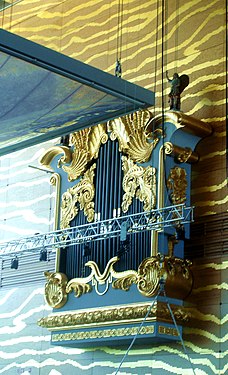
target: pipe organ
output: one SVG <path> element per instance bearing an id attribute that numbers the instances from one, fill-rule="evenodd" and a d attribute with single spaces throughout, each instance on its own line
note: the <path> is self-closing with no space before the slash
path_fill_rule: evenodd
<path id="1" fill-rule="evenodd" d="M 162 340 L 176 340 L 190 317 L 190 311 L 182 302 L 191 292 L 193 281 L 190 262 L 184 257 L 184 241 L 190 236 L 189 229 L 193 209 L 190 202 L 191 186 L 191 165 L 198 161 L 199 156 L 195 150 L 197 143 L 212 132 L 210 126 L 181 112 L 173 111 L 154 117 L 150 111 L 144 110 L 89 128 L 71 134 L 67 145 L 60 144 L 48 150 L 41 158 L 41 164 L 59 174 L 57 199 L 60 208 L 56 210 L 56 220 L 59 229 L 63 230 L 63 239 L 67 234 L 67 228 L 75 228 L 76 244 L 59 248 L 56 257 L 56 273 L 46 273 L 45 297 L 53 311 L 48 317 L 40 320 L 38 324 L 52 331 L 52 344 L 65 345 L 118 344 L 131 340 L 137 333 L 139 342 Z M 95 228 L 92 235 L 86 235 L 86 231 L 90 224 Z M 118 230 L 114 231 L 113 222 L 117 224 Z M 172 317 L 167 304 L 173 309 Z M 161 291 L 161 279 L 164 287 Z M 143 322 L 140 332 L 138 327 Z"/>

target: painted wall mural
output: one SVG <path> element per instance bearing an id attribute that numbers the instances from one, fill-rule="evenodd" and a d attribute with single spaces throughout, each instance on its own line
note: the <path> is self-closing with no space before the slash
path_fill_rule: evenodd
<path id="1" fill-rule="evenodd" d="M 211 125 L 214 134 L 201 141 L 197 148 L 201 156 L 199 162 L 193 166 L 192 197 L 196 217 L 222 217 L 223 249 L 215 252 L 216 243 L 211 239 L 210 251 L 198 258 L 193 259 L 194 287 L 190 298 L 186 303 L 192 315 L 193 324 L 184 328 L 183 336 L 186 348 L 196 375 L 224 375 L 228 372 L 227 359 L 227 318 L 228 314 L 227 293 L 227 205 L 228 199 L 226 173 L 226 105 L 225 90 L 226 80 L 225 57 L 225 33 L 226 29 L 225 0 L 177 0 L 167 2 L 165 13 L 164 68 L 171 75 L 176 71 L 190 75 L 190 83 L 183 94 L 181 102 L 182 110 L 188 115 L 193 116 Z M 51 310 L 44 301 L 44 284 L 36 282 L 25 287 L 17 287 L 17 270 L 12 270 L 16 285 L 12 288 L 1 287 L 0 292 L 0 374 L 70 375 L 77 374 L 94 375 L 98 374 L 114 375 L 126 351 L 127 347 L 73 348 L 50 345 L 50 336 L 47 330 L 37 326 L 37 321 L 47 316 Z M 1 27 L 15 33 L 111 73 L 115 73 L 118 15 L 118 0 L 77 1 L 73 0 L 24 0 L 0 13 Z M 49 176 L 26 166 L 35 164 L 42 153 L 41 147 L 35 147 L 29 152 L 25 150 L 0 159 L 0 178 L 1 206 L 0 217 L 1 241 L 23 235 L 50 230 L 53 224 L 53 210 L 54 190 L 49 184 Z M 142 3 L 138 0 L 123 0 L 122 42 L 121 59 L 124 78 L 156 92 L 157 101 L 154 110 L 155 115 L 161 113 L 161 101 L 162 74 L 161 69 L 162 48 L 161 7 L 157 8 L 157 0 L 147 0 Z M 144 346 L 135 345 L 131 350 L 119 373 L 127 375 L 172 374 L 190 375 L 194 373 L 179 341 L 167 344 L 163 343 Z M 165 102 L 168 110 L 168 93 L 170 89 L 168 82 L 164 82 L 165 90 Z M 0 275 L 4 287 L 4 273 Z"/>

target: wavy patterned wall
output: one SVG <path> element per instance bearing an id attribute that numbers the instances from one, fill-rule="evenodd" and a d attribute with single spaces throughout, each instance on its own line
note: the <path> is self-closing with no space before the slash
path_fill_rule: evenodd
<path id="1" fill-rule="evenodd" d="M 4 156 L 0 158 L 0 241 L 8 241 L 23 236 L 28 236 L 40 232 L 46 232 L 53 229 L 53 212 L 55 200 L 55 191 L 49 182 L 50 178 L 50 174 L 34 168 L 39 167 L 38 160 L 44 151 L 45 147 L 50 146 L 55 141 L 23 150 L 19 152 Z"/>
<path id="2" fill-rule="evenodd" d="M 225 150 L 226 135 L 225 88 L 225 0 L 167 0 L 164 52 L 165 67 L 171 76 L 176 69 L 179 73 L 190 74 L 190 84 L 182 96 L 182 111 L 210 123 L 213 127 L 214 133 L 199 144 L 200 161 L 194 168 L 192 185 L 196 216 L 216 214 L 227 211 L 226 159 Z M 127 348 L 78 349 L 74 348 L 49 347 L 49 335 L 36 326 L 36 320 L 48 313 L 42 297 L 43 287 L 22 289 L 2 290 L 0 302 L 0 374 L 26 373 L 51 375 L 78 374 L 94 375 L 99 374 L 113 374 Z M 6 10 L 0 14 L 2 27 L 37 42 L 112 73 L 115 67 L 116 53 L 118 0 L 99 0 L 95 1 L 71 0 L 62 1 L 58 0 L 23 0 L 15 6 Z M 195 278 L 195 287 L 190 302 L 197 303 L 198 314 L 191 327 L 184 329 L 185 345 L 190 356 L 197 375 L 226 374 L 227 370 L 227 258 L 218 257 L 194 262 Z M 155 111 L 157 115 L 161 110 L 161 8 L 158 12 L 159 27 L 157 28 L 156 0 L 124 0 L 122 60 L 124 78 L 156 91 L 157 101 Z M 36 189 L 46 186 L 45 177 L 24 169 L 28 163 L 32 164 L 37 152 L 27 158 L 27 151 L 1 159 L 1 232 L 4 239 L 24 233 L 25 228 L 29 231 L 49 226 L 52 219 L 41 213 L 37 216 L 35 208 L 47 199 L 48 208 L 52 199 L 50 191 L 41 193 L 42 198 L 38 199 Z M 190 375 L 194 373 L 184 355 L 180 343 L 170 345 L 164 344 L 142 348 L 134 346 L 123 366 L 122 374 L 181 374 Z M 165 81 L 165 96 L 170 89 Z M 12 221 L 18 215 L 16 224 Z M 32 197 L 28 195 L 33 190 Z"/>

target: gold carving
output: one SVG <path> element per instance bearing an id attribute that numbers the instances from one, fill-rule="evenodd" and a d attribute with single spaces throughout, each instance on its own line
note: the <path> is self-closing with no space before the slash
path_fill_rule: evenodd
<path id="1" fill-rule="evenodd" d="M 128 210 L 134 196 L 144 203 L 144 210 L 149 211 L 155 207 L 156 199 L 156 175 L 155 177 L 156 170 L 150 166 L 144 168 L 133 163 L 133 161 L 125 156 L 122 156 L 122 168 L 124 172 L 123 183 L 123 188 L 124 192 L 122 205 L 122 209 L 125 214 Z"/>
<path id="2" fill-rule="evenodd" d="M 165 335 L 178 336 L 178 332 L 177 329 L 171 327 L 163 326 L 159 326 L 158 329 L 158 333 L 161 334 Z"/>
<path id="3" fill-rule="evenodd" d="M 76 312 L 68 312 L 60 314 L 52 314 L 47 317 L 42 318 L 38 321 L 38 325 L 46 328 L 52 331 L 59 330 L 77 329 L 82 327 L 94 327 L 92 326 L 101 327 L 107 325 L 116 325 L 137 323 L 144 319 L 151 305 L 147 303 L 138 303 L 133 305 L 117 305 L 99 308 L 83 310 L 79 310 Z M 155 321 L 172 322 L 172 318 L 166 303 L 158 301 L 151 310 L 147 318 L 147 321 Z M 171 308 L 176 320 L 179 324 L 188 323 L 192 317 L 191 309 L 176 305 L 172 305 Z"/>
<path id="4" fill-rule="evenodd" d="M 67 284 L 66 288 L 66 292 L 69 293 L 74 290 L 75 294 L 76 297 L 80 297 L 83 293 L 84 294 L 91 292 L 92 288 L 90 284 L 82 283 L 74 281 L 73 280 L 75 279 L 73 279 Z"/>
<path id="5" fill-rule="evenodd" d="M 169 190 L 171 190 L 170 196 L 173 204 L 176 205 L 184 203 L 186 199 L 187 179 L 186 178 L 187 175 L 185 169 L 176 166 L 170 170 L 170 173 L 167 182 L 167 186 Z"/>
<path id="6" fill-rule="evenodd" d="M 160 275 L 160 268 L 159 259 L 154 257 L 148 257 L 150 258 L 145 258 L 140 265 L 138 269 L 138 278 L 137 287 L 140 293 L 147 297 L 151 297 L 151 296 L 155 295 L 159 285 Z"/>
<path id="7" fill-rule="evenodd" d="M 62 196 L 61 215 L 60 228 L 64 229 L 70 226 L 70 222 L 75 218 L 78 213 L 79 209 L 77 206 L 77 202 L 79 204 L 80 210 L 84 209 L 84 213 L 87 218 L 88 222 L 93 221 L 94 217 L 94 204 L 93 200 L 95 193 L 95 188 L 93 183 L 94 175 L 94 169 L 96 168 L 96 164 L 93 164 L 85 173 L 83 177 L 80 182 L 73 187 L 68 189 Z"/>
<path id="8" fill-rule="evenodd" d="M 115 272 L 113 268 L 113 265 L 118 261 L 118 257 L 114 257 L 109 260 L 109 261 L 103 273 L 101 274 L 99 269 L 97 265 L 94 261 L 90 261 L 85 264 L 85 266 L 90 267 L 91 271 L 90 275 L 85 278 L 75 278 L 69 281 L 66 287 L 67 294 L 73 290 L 75 290 L 76 297 L 80 297 L 82 293 L 86 293 L 91 291 L 91 285 L 87 283 L 92 282 L 93 287 L 94 285 L 96 290 L 97 294 L 102 295 L 106 293 L 108 289 L 110 283 Z M 101 293 L 98 289 L 98 285 L 105 285 L 105 288 Z"/>
<path id="9" fill-rule="evenodd" d="M 63 306 L 66 302 L 67 301 L 66 286 L 68 280 L 67 279 L 66 275 L 65 275 L 61 273 L 55 273 L 45 272 L 45 275 L 47 279 L 47 283 L 45 285 L 45 298 L 49 306 L 53 307 L 54 308 L 59 308 Z"/>
<path id="10" fill-rule="evenodd" d="M 106 124 L 100 124 L 99 125 L 81 130 L 72 134 L 71 135 L 71 142 L 74 147 L 72 154 L 72 161 L 70 165 L 63 165 L 62 169 L 68 174 L 68 180 L 73 181 L 80 177 L 84 172 L 89 162 L 94 158 L 98 158 L 99 149 L 101 145 L 107 142 L 108 138 L 106 131 Z"/>
<path id="11" fill-rule="evenodd" d="M 53 146 L 46 151 L 39 160 L 40 164 L 49 169 L 52 169 L 50 165 L 53 159 L 57 156 L 63 154 L 63 156 L 59 159 L 58 166 L 61 166 L 61 164 L 70 163 L 72 159 L 71 160 L 72 154 L 71 156 L 71 151 L 68 147 L 64 146 Z"/>
<path id="12" fill-rule="evenodd" d="M 139 111 L 132 114 L 127 115 L 121 118 L 110 121 L 109 125 L 109 129 L 111 132 L 111 139 L 113 140 L 117 138 L 119 143 L 119 150 L 126 154 L 135 162 L 142 163 L 148 161 L 154 148 L 155 148 L 160 139 L 162 133 L 161 129 L 157 129 L 157 131 L 153 133 L 153 138 L 152 142 L 148 142 L 147 136 L 145 131 L 147 122 L 153 115 L 147 110 L 143 111 Z"/>
<path id="13" fill-rule="evenodd" d="M 114 289 L 120 289 L 124 291 L 128 291 L 130 288 L 132 284 L 137 284 L 138 276 L 137 272 L 132 270 L 133 271 L 127 271 L 130 273 L 124 276 L 120 277 L 114 281 L 112 285 Z M 116 276 L 118 276 L 117 273 Z"/>
<path id="14" fill-rule="evenodd" d="M 116 273 L 115 276 L 116 280 L 112 284 L 114 289 L 119 289 L 127 291 L 132 284 L 136 284 L 138 289 L 140 293 L 147 297 L 153 296 L 156 292 L 159 284 L 160 274 L 159 265 L 159 261 L 157 257 L 151 257 L 143 260 L 143 262 L 139 265 L 138 272 L 131 270 L 129 274 L 123 275 Z"/>
<path id="15" fill-rule="evenodd" d="M 160 266 L 160 260 L 159 256 L 145 258 L 138 267 L 138 271 L 129 270 L 126 274 L 116 272 L 114 275 L 115 279 L 112 284 L 114 289 L 120 289 L 126 291 L 130 288 L 132 284 L 136 284 L 138 291 L 143 295 L 147 297 L 152 297 L 157 293 L 161 276 L 163 276 L 166 280 L 165 289 L 167 296 L 174 298 L 183 299 L 189 294 L 192 288 L 193 280 L 192 274 L 190 269 L 191 263 L 189 261 L 174 257 L 166 256 L 161 267 Z"/>
<path id="16" fill-rule="evenodd" d="M 138 327 L 120 328 L 115 329 L 99 330 L 85 331 L 74 333 L 75 332 L 69 333 L 55 334 L 51 337 L 53 342 L 57 342 L 73 340 L 80 340 L 89 339 L 102 338 L 117 337 L 134 336 L 137 334 L 143 335 L 148 334 L 153 334 L 154 332 L 154 326 L 152 325 L 146 325 L 141 328 L 140 332 L 137 331 L 139 331 Z"/>

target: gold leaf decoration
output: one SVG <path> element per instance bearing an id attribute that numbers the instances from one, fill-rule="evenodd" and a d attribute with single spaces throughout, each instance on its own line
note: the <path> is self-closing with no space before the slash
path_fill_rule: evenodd
<path id="1" fill-rule="evenodd" d="M 70 151 L 69 147 L 63 146 L 54 146 L 50 148 L 42 155 L 42 156 L 39 161 L 40 164 L 48 169 L 52 170 L 51 165 L 50 165 L 52 161 L 56 156 L 61 155 L 62 155 L 58 162 L 58 165 L 60 168 L 61 164 L 70 163 L 72 159 L 71 151 Z"/>
<path id="2" fill-rule="evenodd" d="M 71 134 L 71 138 L 70 141 L 73 146 L 72 161 L 70 165 L 65 165 L 61 168 L 68 174 L 68 180 L 73 181 L 80 177 L 86 169 L 88 163 L 94 158 L 98 158 L 99 149 L 101 145 L 107 142 L 108 136 L 106 130 L 106 124 L 99 124 L 99 125 L 89 128 L 84 129 Z"/>
<path id="3" fill-rule="evenodd" d="M 74 290 L 76 298 L 77 297 L 79 297 L 83 294 L 91 292 L 92 288 L 90 284 L 81 283 L 75 282 L 71 282 L 66 288 L 66 292 L 69 293 Z"/>
<path id="4" fill-rule="evenodd" d="M 141 294 L 142 294 L 147 297 L 149 297 L 153 296 L 156 292 L 159 285 L 160 275 L 160 266 L 158 258 L 153 257 L 149 257 L 144 259 L 139 266 L 138 271 L 138 276 L 139 274 L 137 285 L 137 287 Z"/>
<path id="5" fill-rule="evenodd" d="M 95 193 L 95 189 L 93 181 L 94 177 L 94 170 L 96 166 L 95 162 L 85 173 L 83 177 L 80 182 L 71 188 L 70 188 L 62 195 L 61 214 L 60 228 L 62 229 L 70 227 L 70 222 L 75 218 L 78 213 L 79 209 L 84 210 L 84 213 L 87 218 L 88 222 L 93 221 L 95 212 L 94 211 L 94 204 L 93 200 Z M 79 208 L 78 208 L 77 204 L 79 204 Z"/>
<path id="6" fill-rule="evenodd" d="M 193 281 L 192 273 L 190 269 L 191 265 L 191 262 L 178 258 L 166 256 L 162 264 L 162 268 L 160 265 L 161 261 L 159 256 L 154 257 L 149 257 L 144 259 L 139 266 L 137 271 L 131 270 L 114 274 L 115 279 L 112 284 L 113 288 L 128 291 L 132 284 L 136 285 L 139 292 L 146 297 L 153 297 L 157 292 L 161 276 L 163 276 L 166 281 L 165 286 L 166 294 L 173 298 L 184 299 L 191 292 Z"/>
<path id="7" fill-rule="evenodd" d="M 186 200 L 187 179 L 186 177 L 187 175 L 186 170 L 182 168 L 176 166 L 170 170 L 170 173 L 167 180 L 167 186 L 170 191 L 170 197 L 172 201 L 173 204 L 176 205 L 184 203 Z"/>
<path id="8" fill-rule="evenodd" d="M 156 146 L 160 139 L 161 133 L 157 132 L 152 141 L 149 143 L 146 133 L 146 126 L 147 122 L 151 119 L 152 115 L 147 109 L 143 111 L 139 111 L 132 114 L 127 115 L 119 119 L 115 119 L 109 123 L 109 129 L 111 132 L 111 139 L 113 140 L 117 138 L 119 143 L 119 150 L 126 154 L 135 162 L 143 163 L 149 160 L 153 150 Z"/>
<path id="9" fill-rule="evenodd" d="M 126 276 L 124 276 L 121 278 L 116 279 L 112 284 L 114 289 L 120 289 L 124 291 L 128 291 L 130 288 L 132 284 L 136 284 L 138 279 L 138 276 L 136 272 L 135 271 L 131 271 L 133 272 Z"/>
<path id="10" fill-rule="evenodd" d="M 109 280 L 110 278 L 110 274 L 112 278 L 112 276 L 115 272 L 113 268 L 113 265 L 118 261 L 118 257 L 114 257 L 109 260 L 103 273 L 100 273 L 100 271 L 98 265 L 93 261 L 89 261 L 84 265 L 91 269 L 91 273 L 87 277 L 81 278 L 77 278 L 71 279 L 68 283 L 66 287 L 66 292 L 69 293 L 73 290 L 75 291 L 75 296 L 79 298 L 82 294 L 90 292 L 92 288 L 89 282 L 92 282 L 92 285 L 102 284 L 102 285 L 106 284 L 107 287 L 110 282 Z"/>
<path id="11" fill-rule="evenodd" d="M 122 168 L 124 172 L 123 183 L 123 188 L 124 192 L 122 206 L 122 210 L 125 214 L 131 204 L 134 197 L 138 198 L 142 202 L 144 203 L 144 210 L 146 211 L 150 210 L 154 208 L 156 203 L 156 169 L 150 166 L 144 168 L 133 163 L 133 161 L 125 156 L 122 156 Z"/>
<path id="12" fill-rule="evenodd" d="M 47 279 L 47 281 L 45 285 L 45 298 L 49 306 L 50 306 L 54 308 L 60 308 L 65 305 L 65 304 L 67 300 L 66 285 L 68 280 L 65 274 L 59 273 L 54 273 L 46 272 L 44 273 Z"/>

